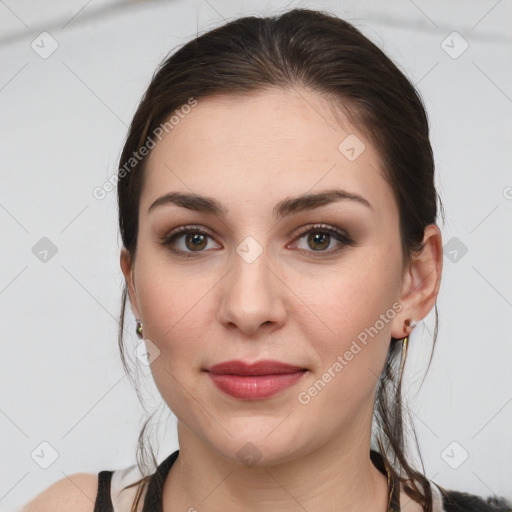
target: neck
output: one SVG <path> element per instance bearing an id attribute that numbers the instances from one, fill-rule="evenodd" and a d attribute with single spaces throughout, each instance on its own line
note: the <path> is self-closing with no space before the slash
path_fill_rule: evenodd
<path id="1" fill-rule="evenodd" d="M 299 510 L 330 512 L 357 512 L 367 510 L 386 512 L 388 499 L 387 477 L 376 468 L 371 461 L 369 451 L 369 436 L 361 436 L 355 441 L 325 445 L 313 451 L 287 462 L 269 465 L 259 464 L 248 466 L 228 460 L 203 443 L 179 421 L 178 430 L 180 442 L 180 453 L 165 482 L 163 493 L 164 511 L 173 510 L 220 512 L 227 510 L 242 510 L 250 512 L 295 512 Z"/>

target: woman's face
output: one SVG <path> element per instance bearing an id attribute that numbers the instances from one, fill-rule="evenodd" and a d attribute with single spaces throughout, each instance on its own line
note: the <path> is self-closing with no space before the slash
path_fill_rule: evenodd
<path id="1" fill-rule="evenodd" d="M 257 95 L 201 99 L 154 148 L 147 163 L 145 183 L 141 194 L 136 262 L 131 269 L 126 251 L 122 257 L 123 270 L 130 285 L 132 310 L 143 323 L 144 337 L 161 351 L 150 367 L 157 387 L 179 422 L 180 442 L 196 442 L 229 459 L 243 461 L 248 454 L 269 463 L 290 460 L 324 446 L 329 450 L 359 441 L 368 447 L 375 390 L 392 336 L 403 337 L 404 313 L 400 314 L 403 279 L 398 209 L 390 186 L 383 178 L 378 155 L 367 139 L 344 119 L 342 128 L 323 98 L 300 88 L 291 92 L 278 90 Z M 235 360 L 251 363 L 270 359 L 307 370 L 281 377 L 215 377 L 207 370 L 218 363 Z M 170 193 L 199 196 L 208 200 L 162 201 L 151 208 L 155 201 Z M 234 396 L 216 385 L 224 381 L 240 395 Z M 176 228 L 191 225 L 166 245 Z M 340 191 L 319 201 L 314 196 L 331 191 Z M 312 199 L 300 201 L 299 197 L 312 195 Z"/>

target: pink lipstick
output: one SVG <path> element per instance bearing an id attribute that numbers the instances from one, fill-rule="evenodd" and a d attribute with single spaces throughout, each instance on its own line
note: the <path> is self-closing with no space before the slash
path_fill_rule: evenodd
<path id="1" fill-rule="evenodd" d="M 237 360 L 233 360 L 217 364 L 207 369 L 209 375 L 217 388 L 235 398 L 255 400 L 267 398 L 285 390 L 299 381 L 303 376 L 307 369 L 272 360 L 266 360 L 251 364 Z"/>

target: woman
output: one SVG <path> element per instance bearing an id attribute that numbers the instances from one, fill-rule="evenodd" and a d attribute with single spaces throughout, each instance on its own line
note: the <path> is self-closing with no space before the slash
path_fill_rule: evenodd
<path id="1" fill-rule="evenodd" d="M 206 33 L 172 54 L 157 71 L 134 117 L 120 161 L 118 179 L 119 223 L 122 238 L 121 267 L 126 280 L 120 326 L 122 362 L 125 303 L 129 299 L 143 350 L 159 392 L 178 420 L 179 449 L 151 470 L 143 464 L 144 444 L 137 467 L 84 476 L 72 486 L 62 480 L 33 502 L 26 510 L 64 510 L 64 499 L 76 510 L 101 511 L 336 510 L 400 511 L 511 510 L 511 505 L 496 497 L 487 499 L 442 488 L 413 468 L 403 439 L 401 385 L 410 332 L 435 307 L 442 271 L 442 240 L 437 221 L 438 205 L 427 117 L 417 92 L 387 56 L 350 24 L 325 13 L 296 9 L 272 18 L 243 18 Z"/>

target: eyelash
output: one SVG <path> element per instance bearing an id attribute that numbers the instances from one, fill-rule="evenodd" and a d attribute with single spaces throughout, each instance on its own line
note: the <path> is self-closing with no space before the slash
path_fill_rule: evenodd
<path id="1" fill-rule="evenodd" d="M 313 233 L 319 233 L 328 234 L 332 236 L 344 246 L 350 246 L 354 245 L 354 241 L 345 233 L 337 228 L 323 224 L 316 224 L 312 226 L 308 226 L 303 229 L 295 236 L 294 241 L 299 239 L 306 234 Z M 188 225 L 177 228 L 163 238 L 160 242 L 162 246 L 170 246 L 178 237 L 189 234 L 201 234 L 213 238 L 212 234 L 199 226 L 193 225 Z M 325 251 L 304 251 L 314 257 L 322 257 L 336 253 L 342 250 L 343 246 L 338 248 Z M 195 257 L 206 251 L 190 251 L 190 252 L 169 248 L 173 253 L 186 258 Z"/>

